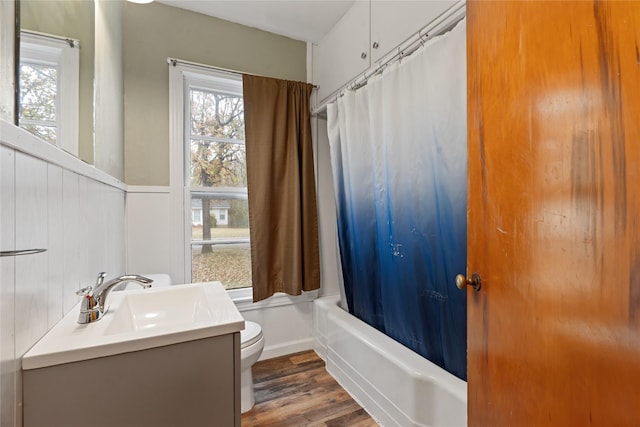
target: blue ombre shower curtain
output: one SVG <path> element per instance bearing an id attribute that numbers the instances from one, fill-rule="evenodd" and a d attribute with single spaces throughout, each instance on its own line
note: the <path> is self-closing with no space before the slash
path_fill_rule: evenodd
<path id="1" fill-rule="evenodd" d="M 462 379 L 466 379 L 466 291 L 457 290 L 454 282 L 455 274 L 466 272 L 466 199 L 467 181 L 466 112 L 466 35 L 464 19 L 451 31 L 430 41 L 410 56 L 390 66 L 357 91 L 349 91 L 327 108 L 328 130 L 337 207 L 339 244 L 345 295 L 349 310 L 352 314 Z"/>

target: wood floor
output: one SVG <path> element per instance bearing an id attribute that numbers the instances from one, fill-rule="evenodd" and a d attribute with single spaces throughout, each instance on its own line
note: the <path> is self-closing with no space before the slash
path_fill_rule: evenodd
<path id="1" fill-rule="evenodd" d="M 325 364 L 314 351 L 308 351 L 255 363 L 253 367 L 254 389 L 256 404 L 254 408 L 242 416 L 242 427 L 258 426 L 263 427 L 271 426 L 286 427 L 319 426 L 334 427 L 376 427 L 377 425 L 373 420 L 326 371 Z"/>

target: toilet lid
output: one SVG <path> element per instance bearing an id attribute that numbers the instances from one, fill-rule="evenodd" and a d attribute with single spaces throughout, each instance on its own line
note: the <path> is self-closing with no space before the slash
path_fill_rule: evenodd
<path id="1" fill-rule="evenodd" d="M 254 322 L 249 321 L 245 321 L 245 329 L 240 331 L 241 337 L 241 348 L 244 348 L 253 344 L 259 340 L 262 336 L 262 331 L 260 325 Z"/>

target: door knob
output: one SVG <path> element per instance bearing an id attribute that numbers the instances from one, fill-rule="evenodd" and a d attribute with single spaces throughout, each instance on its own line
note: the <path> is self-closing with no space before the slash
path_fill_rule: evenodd
<path id="1" fill-rule="evenodd" d="M 456 282 L 456 286 L 461 290 L 465 288 L 465 286 L 471 286 L 477 293 L 481 288 L 481 279 L 479 273 L 472 273 L 471 279 L 467 279 L 464 275 L 460 274 L 457 275 L 455 280 Z"/>

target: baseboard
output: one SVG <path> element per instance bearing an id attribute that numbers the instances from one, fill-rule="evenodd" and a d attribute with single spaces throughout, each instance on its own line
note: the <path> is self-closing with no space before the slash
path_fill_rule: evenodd
<path id="1" fill-rule="evenodd" d="M 299 352 L 303 351 L 312 350 L 314 347 L 314 343 L 313 338 L 302 339 L 304 340 L 291 341 L 287 342 L 276 345 L 269 346 L 265 346 L 262 354 L 259 360 L 265 360 L 269 359 Z"/>

